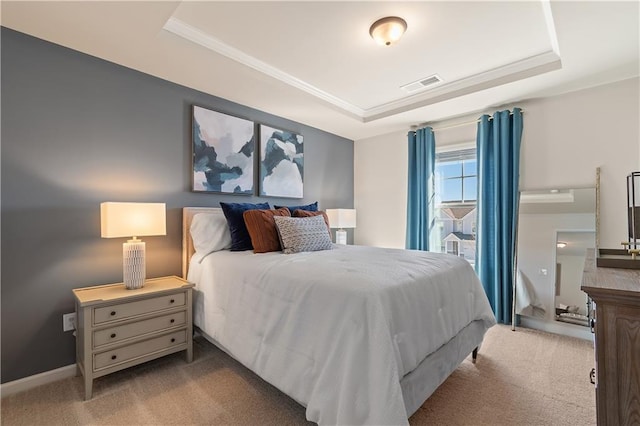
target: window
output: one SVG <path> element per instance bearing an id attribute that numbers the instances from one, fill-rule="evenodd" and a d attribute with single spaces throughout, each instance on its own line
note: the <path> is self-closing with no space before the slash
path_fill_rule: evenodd
<path id="1" fill-rule="evenodd" d="M 464 150 L 452 151 L 436 153 L 435 179 L 436 189 L 436 203 L 460 203 L 471 202 L 475 203 L 477 199 L 477 174 L 476 149 L 468 149 Z"/>
<path id="2" fill-rule="evenodd" d="M 473 264 L 475 259 L 476 239 L 477 165 L 475 148 L 438 152 L 436 156 L 434 187 L 435 191 L 435 221 L 431 237 L 431 246 L 438 250 L 465 258 Z"/>

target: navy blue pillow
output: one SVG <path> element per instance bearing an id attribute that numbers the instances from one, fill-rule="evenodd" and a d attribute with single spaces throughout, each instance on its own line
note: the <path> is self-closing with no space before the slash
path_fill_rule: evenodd
<path id="1" fill-rule="evenodd" d="M 299 210 L 314 211 L 318 211 L 318 203 L 317 201 L 315 202 L 307 205 L 297 206 L 284 206 L 274 205 L 275 210 L 276 209 L 283 208 L 288 208 L 291 214 L 296 210 L 301 209 Z"/>
<path id="2" fill-rule="evenodd" d="M 269 203 L 260 203 L 256 204 L 248 203 L 229 203 L 219 202 L 228 224 L 230 231 L 232 242 L 230 251 L 239 251 L 252 250 L 253 248 L 249 234 L 243 218 L 243 213 L 248 210 L 259 209 L 270 209 Z"/>

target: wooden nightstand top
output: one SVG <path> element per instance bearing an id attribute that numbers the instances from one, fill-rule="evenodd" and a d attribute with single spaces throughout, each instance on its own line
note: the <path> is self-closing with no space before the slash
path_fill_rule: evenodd
<path id="1" fill-rule="evenodd" d="M 73 289 L 73 293 L 80 306 L 85 306 L 112 301 L 116 301 L 120 302 L 128 300 L 133 300 L 146 297 L 150 295 L 156 295 L 173 292 L 180 289 L 193 287 L 195 285 L 177 276 L 168 276 L 145 280 L 145 286 L 139 289 L 129 290 L 125 288 L 123 283 L 110 284 L 88 287 Z"/>

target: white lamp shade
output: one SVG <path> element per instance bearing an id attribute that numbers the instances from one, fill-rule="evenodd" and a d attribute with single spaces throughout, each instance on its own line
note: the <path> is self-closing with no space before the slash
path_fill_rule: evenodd
<path id="1" fill-rule="evenodd" d="M 329 219 L 330 227 L 333 228 L 356 228 L 356 209 L 327 209 L 326 213 Z"/>
<path id="2" fill-rule="evenodd" d="M 101 237 L 106 238 L 134 237 L 145 236 L 166 235 L 166 208 L 165 203 L 133 203 L 111 202 L 103 202 L 101 205 Z"/>

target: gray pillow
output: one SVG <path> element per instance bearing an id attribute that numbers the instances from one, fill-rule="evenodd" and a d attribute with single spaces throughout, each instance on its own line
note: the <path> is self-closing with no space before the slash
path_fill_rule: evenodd
<path id="1" fill-rule="evenodd" d="M 294 217 L 274 216 L 274 218 L 283 249 L 284 254 L 324 250 L 332 249 L 331 237 L 328 231 L 323 216 L 303 217 Z"/>

